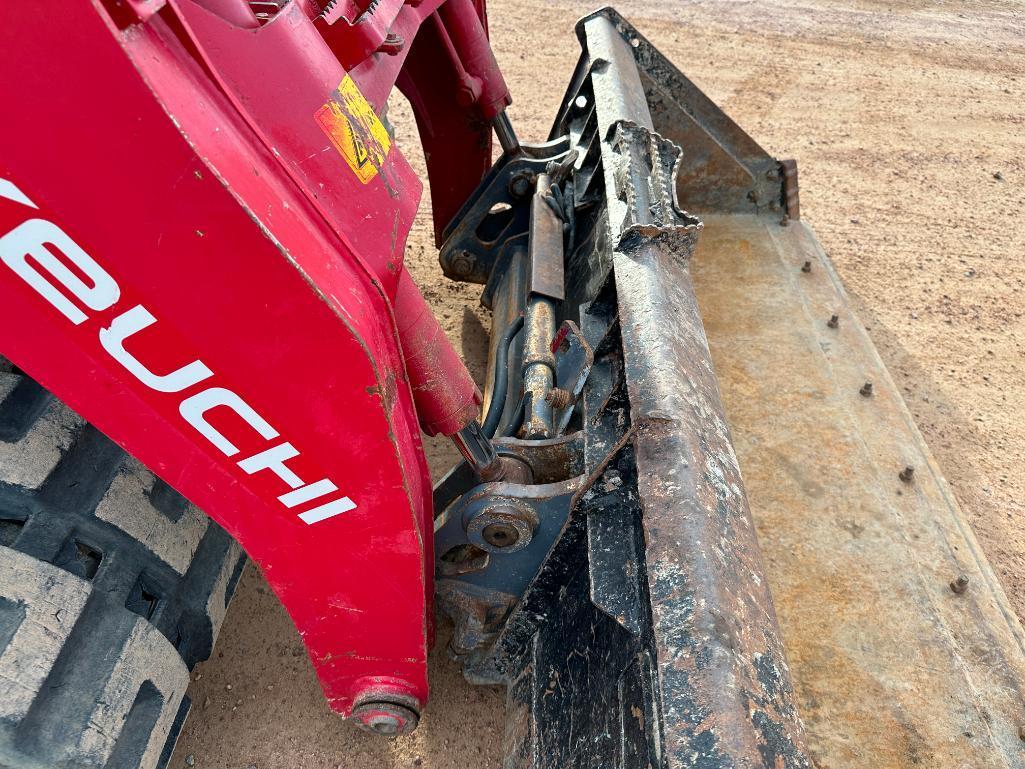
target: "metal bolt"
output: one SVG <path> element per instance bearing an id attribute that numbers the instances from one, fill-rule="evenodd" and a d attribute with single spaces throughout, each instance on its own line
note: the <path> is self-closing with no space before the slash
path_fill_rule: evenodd
<path id="1" fill-rule="evenodd" d="M 410 733 L 416 728 L 420 716 L 415 709 L 398 703 L 385 701 L 373 701 L 361 704 L 353 709 L 352 716 L 360 728 L 382 736 L 394 737 Z"/>
<path id="2" fill-rule="evenodd" d="M 468 541 L 486 552 L 507 554 L 521 550 L 530 544 L 538 522 L 537 513 L 527 505 L 514 501 L 499 500 L 486 507 L 464 523 Z"/>
<path id="3" fill-rule="evenodd" d="M 839 324 L 839 315 L 833 314 L 827 323 L 827 327 L 834 329 L 838 328 Z"/>
<path id="4" fill-rule="evenodd" d="M 387 736 L 393 736 L 397 735 L 401 725 L 400 719 L 386 715 L 376 715 L 367 718 L 363 722 L 370 731 Z"/>
<path id="5" fill-rule="evenodd" d="M 405 47 L 405 39 L 400 35 L 389 32 L 377 50 L 377 52 L 384 53 L 388 55 L 396 55 Z"/>
<path id="6" fill-rule="evenodd" d="M 867 380 L 860 389 L 859 392 L 863 397 L 871 397 L 873 394 L 873 386 L 871 382 Z"/>
<path id="7" fill-rule="evenodd" d="M 512 197 L 519 199 L 525 199 L 532 194 L 536 177 L 531 171 L 519 171 L 510 178 L 509 185 L 509 192 Z"/>
<path id="8" fill-rule="evenodd" d="M 779 221 L 779 225 L 782 227 L 789 227 L 789 217 L 787 214 L 783 214 L 782 218 Z"/>
<path id="9" fill-rule="evenodd" d="M 457 95 L 456 93 L 457 102 L 461 107 L 466 108 L 476 103 L 479 96 L 479 91 L 474 86 L 473 81 L 464 81 L 457 89 Z"/>
<path id="10" fill-rule="evenodd" d="M 969 583 L 969 578 L 965 575 L 959 575 L 956 579 L 950 582 L 950 589 L 956 594 L 961 594 L 966 591 Z"/>
<path id="11" fill-rule="evenodd" d="M 572 397 L 568 390 L 554 386 L 545 396 L 546 401 L 550 403 L 554 409 L 564 409 L 572 402 Z"/>
<path id="12" fill-rule="evenodd" d="M 812 269 L 812 265 L 811 261 L 805 261 L 801 269 L 802 273 L 810 273 Z"/>
<path id="13" fill-rule="evenodd" d="M 906 483 L 912 482 L 914 474 L 914 468 L 911 466 L 906 466 L 899 474 L 900 480 Z"/>
<path id="14" fill-rule="evenodd" d="M 1019 738 L 1023 741 L 1025 741 L 1025 725 L 1021 725 L 1018 729 L 1018 734 Z"/>
<path id="15" fill-rule="evenodd" d="M 473 257 L 468 251 L 462 250 L 451 259 L 450 268 L 454 276 L 458 278 L 465 278 L 469 276 L 473 268 Z"/>
<path id="16" fill-rule="evenodd" d="M 505 548 L 513 546 L 519 541 L 520 535 L 519 531 L 512 525 L 505 523 L 494 523 L 485 527 L 482 532 L 483 539 L 489 544 L 497 548 Z"/>

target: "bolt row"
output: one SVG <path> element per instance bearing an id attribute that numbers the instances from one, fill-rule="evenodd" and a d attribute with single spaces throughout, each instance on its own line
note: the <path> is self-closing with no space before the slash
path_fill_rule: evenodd
<path id="1" fill-rule="evenodd" d="M 961 573 L 949 583 L 950 590 L 957 595 L 965 594 L 969 584 L 969 577 Z M 898 474 L 899 480 L 906 484 L 913 484 L 915 477 L 915 468 L 908 464 Z M 870 398 L 875 394 L 872 381 L 866 381 L 858 391 L 860 395 L 866 398 Z M 839 314 L 832 314 L 826 322 L 826 326 L 831 329 L 838 329 L 840 324 Z M 806 274 L 811 272 L 813 266 L 811 260 L 805 260 L 799 270 Z M 1021 731 L 1021 738 L 1025 742 L 1025 725 Z"/>

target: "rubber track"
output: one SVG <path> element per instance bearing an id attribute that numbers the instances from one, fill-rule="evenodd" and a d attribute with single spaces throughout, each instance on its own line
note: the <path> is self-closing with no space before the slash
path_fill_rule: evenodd
<path id="1" fill-rule="evenodd" d="M 72 768 L 149 769 L 165 767 L 190 705 L 185 695 L 192 666 L 210 655 L 219 626 L 246 559 L 230 536 L 94 428 L 86 424 L 42 388 L 0 359 L 0 769 Z"/>

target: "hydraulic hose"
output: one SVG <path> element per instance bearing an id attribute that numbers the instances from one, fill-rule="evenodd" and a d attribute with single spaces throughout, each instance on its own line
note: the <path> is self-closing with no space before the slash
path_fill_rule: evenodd
<path id="1" fill-rule="evenodd" d="M 507 327 L 499 341 L 496 351 L 495 374 L 491 398 L 488 410 L 483 426 L 483 431 L 488 438 L 493 438 L 500 422 L 507 397 L 509 381 L 508 353 L 512 341 L 522 328 L 524 323 L 524 319 L 521 314 Z"/>
<path id="2" fill-rule="evenodd" d="M 525 399 L 522 395 L 515 410 L 513 418 L 508 424 L 501 437 L 515 437 L 519 431 L 523 423 L 525 411 Z"/>

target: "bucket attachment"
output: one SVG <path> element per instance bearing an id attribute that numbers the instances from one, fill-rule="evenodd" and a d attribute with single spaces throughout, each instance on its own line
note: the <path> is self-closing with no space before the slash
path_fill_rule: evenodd
<path id="1" fill-rule="evenodd" d="M 1019 766 L 1021 747 L 1017 732 L 1023 663 L 1021 629 L 813 234 L 799 219 L 796 165 L 770 157 L 613 10 L 584 17 L 576 29 L 584 50 L 548 141 L 502 157 L 444 233 L 441 263 L 449 278 L 480 283 L 494 318 L 483 421 L 509 473 L 483 484 L 465 464 L 454 468 L 435 488 L 438 601 L 454 623 L 451 647 L 470 681 L 508 686 L 505 767 L 797 768 L 814 766 Z M 757 522 L 768 557 L 766 569 L 755 533 Z M 770 583 L 783 621 L 778 625 Z"/>

